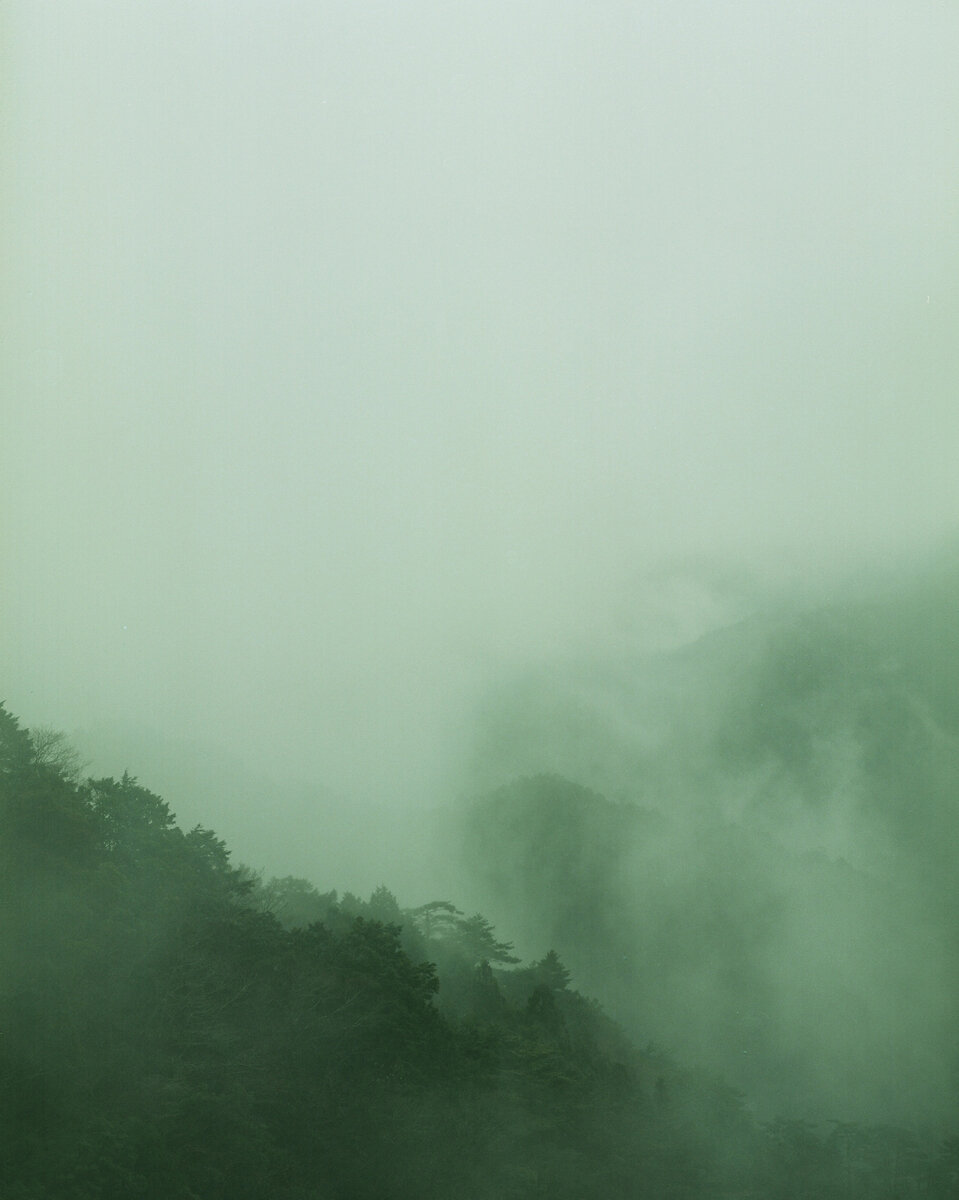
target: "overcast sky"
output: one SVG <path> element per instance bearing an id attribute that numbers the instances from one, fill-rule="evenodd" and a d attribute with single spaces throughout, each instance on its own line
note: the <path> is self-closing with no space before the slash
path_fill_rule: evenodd
<path id="1" fill-rule="evenodd" d="M 120 718 L 220 742 L 269 769 L 280 762 L 341 789 L 412 795 L 434 783 L 438 749 L 461 727 L 470 694 L 505 665 L 591 637 L 652 562 L 702 553 L 729 559 L 775 552 L 810 572 L 930 544 L 959 518 L 959 7 L 943 2 L 670 0 L 626 3 L 223 2 L 6 0 L 2 7 L 3 169 L 2 628 L 0 697 L 27 720 L 72 728 Z"/>

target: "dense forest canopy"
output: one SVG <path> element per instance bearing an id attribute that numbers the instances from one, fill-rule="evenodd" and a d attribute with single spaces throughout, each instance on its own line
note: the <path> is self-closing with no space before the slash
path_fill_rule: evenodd
<path id="1" fill-rule="evenodd" d="M 645 995 L 641 987 L 631 1038 L 576 986 L 590 987 L 587 941 L 602 945 L 618 935 L 622 959 L 630 957 L 629 913 L 615 911 L 617 893 L 594 886 L 645 817 L 555 777 L 530 779 L 490 795 L 475 809 L 484 832 L 515 855 L 532 838 L 552 837 L 520 863 L 500 854 L 500 879 L 523 875 L 538 916 L 552 896 L 553 923 L 581 964 L 574 973 L 554 947 L 525 964 L 484 914 L 465 912 L 445 897 L 406 909 L 385 884 L 365 900 L 294 877 L 267 879 L 232 863 L 228 847 L 208 828 L 180 829 L 168 804 L 133 777 L 85 779 L 67 742 L 48 730 L 31 731 L 0 707 L 0 1113 L 5 1133 L 0 1154 L 0 1191 L 15 1200 L 283 1198 L 440 1197 L 820 1197 L 952 1196 L 959 1176 L 959 1143 L 948 1122 L 874 1125 L 791 1115 L 765 1117 L 717 1072 L 640 1040 Z M 537 896 L 537 870 L 553 872 L 553 883 Z M 644 971 L 655 971 L 655 958 L 640 944 Z M 591 887 L 594 907 L 581 908 Z"/>
<path id="2" fill-rule="evenodd" d="M 959 225 L 956 221 L 959 5 L 928 0 L 676 0 L 304 2 L 1 0 L 0 299 L 0 812 L 0 1200 L 894 1200 L 959 1197 L 959 540 Z"/>

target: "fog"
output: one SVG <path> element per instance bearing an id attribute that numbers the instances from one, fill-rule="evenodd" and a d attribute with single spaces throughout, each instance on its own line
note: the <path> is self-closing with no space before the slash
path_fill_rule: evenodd
<path id="1" fill-rule="evenodd" d="M 27 724 L 66 729 L 95 773 L 140 775 L 189 825 L 200 820 L 227 838 L 238 862 L 365 893 L 384 881 L 407 903 L 475 900 L 530 959 L 554 944 L 617 1017 L 792 1110 L 934 1120 L 951 1104 L 955 931 L 935 910 L 948 890 L 958 723 L 911 632 L 889 668 L 883 640 L 954 612 L 955 594 L 876 622 L 847 617 L 838 644 L 871 648 L 846 677 L 793 678 L 794 662 L 829 660 L 832 634 L 796 635 L 785 614 L 909 586 L 959 521 L 959 324 L 959 11 L 940 3 L 528 3 L 8 3 L 0 13 L 3 110 L 0 698 Z M 556 864 L 499 878 L 452 852 L 424 878 L 427 847 L 452 799 L 551 771 L 657 814 L 656 837 L 622 839 L 622 859 L 579 877 L 569 896 L 625 918 L 621 943 L 596 937 L 552 901 L 567 885 Z M 723 916 L 712 942 L 686 917 L 715 907 Z M 898 717 L 875 701 L 893 671 Z M 828 1020 L 837 976 L 844 1008 Z"/>
<path id="2" fill-rule="evenodd" d="M 646 573 L 664 558 L 703 554 L 808 581 L 932 543 L 957 517 L 957 167 L 956 13 L 941 4 L 450 5 L 82 3 L 4 5 L 4 204 L 3 664 L 7 700 L 26 718 L 73 730 L 124 718 L 171 736 L 207 739 L 263 769 L 322 781 L 337 791 L 405 802 L 441 790 L 468 730 L 471 702 L 502 669 L 608 637 Z"/>

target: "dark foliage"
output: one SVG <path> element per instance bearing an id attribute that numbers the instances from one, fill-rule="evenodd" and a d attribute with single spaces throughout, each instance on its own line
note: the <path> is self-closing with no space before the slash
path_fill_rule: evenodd
<path id="1" fill-rule="evenodd" d="M 598 1007 L 571 988 L 570 974 L 554 950 L 524 968 L 480 913 L 466 917 L 448 900 L 404 912 L 385 886 L 364 903 L 289 878 L 265 886 L 231 863 L 226 846 L 207 829 L 182 833 L 166 803 L 129 777 L 77 782 L 70 755 L 52 755 L 0 707 L 0 1193 L 7 1200 L 331 1200 L 643 1197 L 952 1195 L 957 1175 L 955 1144 L 931 1150 L 903 1132 L 838 1127 L 828 1134 L 796 1121 L 757 1129 L 739 1096 L 721 1083 L 683 1071 L 662 1054 L 636 1051 Z"/>

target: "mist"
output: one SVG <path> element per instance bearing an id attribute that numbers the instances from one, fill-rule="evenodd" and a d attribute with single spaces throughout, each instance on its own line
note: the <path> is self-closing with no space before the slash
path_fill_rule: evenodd
<path id="1" fill-rule="evenodd" d="M 930 1067 L 951 1026 L 952 942 L 919 884 L 935 840 L 911 829 L 954 832 L 944 808 L 955 730 L 939 691 L 916 682 L 933 659 L 901 647 L 903 712 L 922 711 L 926 807 L 912 817 L 866 812 L 864 797 L 885 787 L 867 699 L 842 709 L 834 680 L 790 709 L 774 640 L 804 613 L 901 599 L 954 537 L 958 518 L 959 320 L 959 12 L 935 3 L 432 4 L 88 3 L 48 6 L 10 0 L 2 9 L 2 432 L 0 436 L 0 696 L 26 723 L 66 730 L 95 774 L 133 773 L 165 796 L 184 823 L 210 824 L 251 867 L 364 894 L 385 881 L 409 904 L 444 895 L 485 908 L 532 958 L 551 936 L 619 1019 L 726 1074 L 748 1022 L 761 1066 L 738 1077 L 773 1103 L 901 1120 L 906 1107 L 941 1116 L 952 1094 L 947 1062 Z M 610 904 L 660 913 L 663 933 L 638 933 L 645 954 L 660 935 L 688 954 L 631 1013 L 632 975 L 593 961 L 528 880 L 507 882 L 461 851 L 444 809 L 546 772 L 665 820 L 617 864 Z M 783 907 L 746 956 L 768 1007 L 745 1014 L 723 964 L 691 967 L 701 949 L 681 919 L 722 874 L 699 839 L 711 822 L 746 831 L 755 874 L 728 906 L 731 921 L 768 893 Z M 824 1065 L 845 1034 L 809 1028 L 824 1001 L 796 996 L 795 948 L 816 990 L 849 944 L 878 946 L 896 903 L 872 891 L 895 877 L 907 898 L 899 956 L 886 979 L 862 956 L 842 976 L 850 1014 L 871 988 L 878 996 L 841 1086 Z M 897 1101 L 865 1065 L 870 1049 L 901 1034 L 910 986 L 922 989 L 929 1030 Z M 892 619 L 869 630 L 861 697 L 879 690 Z M 767 1084 L 773 1067 L 796 1085 L 792 1102 Z M 841 915 L 825 946 L 812 943 L 829 922 L 833 887 Z M 869 882 L 836 883 L 839 862 Z M 802 853 L 825 855 L 830 867 L 803 868 Z M 785 726 L 761 723 L 782 702 Z"/>
<path id="2" fill-rule="evenodd" d="M 954 523 L 959 499 L 952 453 L 959 422 L 950 387 L 956 364 L 955 15 L 941 6 L 608 5 L 450 10 L 442 6 L 93 4 L 5 6 L 5 229 L 4 658 L 9 696 L 26 716 L 72 729 L 123 714 L 176 735 L 196 732 L 273 770 L 282 764 L 344 790 L 409 799 L 440 781 L 473 693 L 501 668 L 603 633 L 631 580 L 664 557 L 702 553 L 742 562 L 769 554 L 811 576 L 928 543 Z"/>

